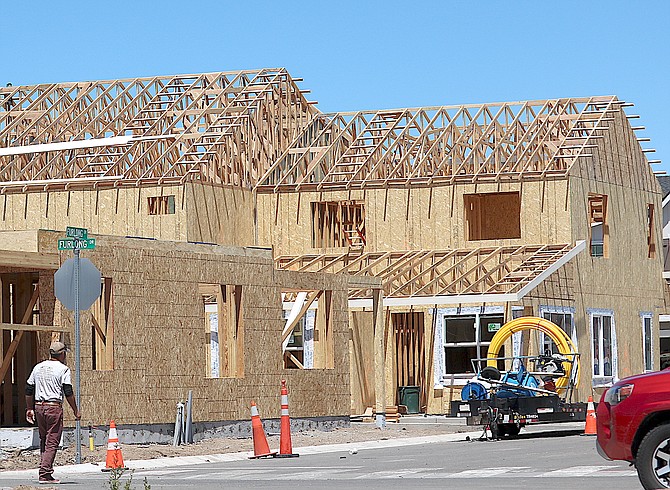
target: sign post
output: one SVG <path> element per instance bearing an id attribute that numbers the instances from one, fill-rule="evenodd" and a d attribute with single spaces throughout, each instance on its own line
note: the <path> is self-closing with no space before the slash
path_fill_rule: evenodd
<path id="1" fill-rule="evenodd" d="M 89 239 L 87 235 L 87 229 L 82 228 L 66 227 L 66 239 L 58 239 L 58 250 L 74 250 L 74 265 L 69 262 L 73 259 L 68 259 L 55 274 L 54 283 L 56 296 L 67 309 L 74 310 L 75 324 L 75 396 L 77 407 L 81 410 L 80 393 L 80 373 L 81 355 L 80 350 L 81 346 L 80 331 L 80 308 L 88 309 L 101 294 L 101 273 L 88 259 L 84 259 L 84 284 L 80 284 L 82 268 L 82 262 L 80 258 L 80 249 L 95 249 L 95 239 Z M 81 464 L 81 422 L 77 419 L 75 430 L 76 452 L 76 463 Z M 80 303 L 80 290 L 86 291 L 86 296 Z"/>

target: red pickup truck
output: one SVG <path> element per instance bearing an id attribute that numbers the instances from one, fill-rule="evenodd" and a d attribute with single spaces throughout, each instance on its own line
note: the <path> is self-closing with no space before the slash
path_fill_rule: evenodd
<path id="1" fill-rule="evenodd" d="M 619 380 L 603 394 L 597 408 L 597 448 L 600 455 L 609 460 L 624 460 L 635 464 L 640 481 L 645 489 L 670 488 L 670 369 L 662 371 L 638 375 Z"/>

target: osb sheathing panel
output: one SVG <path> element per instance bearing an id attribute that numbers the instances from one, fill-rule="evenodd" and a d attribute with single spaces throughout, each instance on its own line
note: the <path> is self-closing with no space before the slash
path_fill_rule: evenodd
<path id="1" fill-rule="evenodd" d="M 248 246 L 255 245 L 254 216 L 254 205 L 252 192 L 246 189 L 230 187 L 218 187 L 205 184 L 190 183 L 185 185 L 185 193 L 188 229 L 187 236 L 188 241 L 214 243 L 229 245 Z"/>
<path id="2" fill-rule="evenodd" d="M 618 376 L 623 377 L 644 371 L 641 312 L 653 312 L 654 325 L 658 326 L 658 314 L 663 312 L 664 304 L 663 283 L 660 279 L 663 268 L 662 259 L 661 218 L 662 212 L 660 188 L 629 125 L 618 112 L 615 123 L 609 123 L 610 128 L 598 142 L 598 148 L 591 151 L 594 157 L 583 159 L 575 176 L 570 178 L 571 205 L 576 211 L 572 217 L 573 240 L 589 238 L 588 195 L 592 193 L 607 195 L 606 221 L 609 228 L 608 257 L 591 257 L 588 250 L 578 256 L 575 262 L 576 275 L 580 280 L 575 281 L 576 321 L 590 343 L 589 318 L 585 311 L 590 308 L 608 309 L 614 312 L 618 354 Z M 654 224 L 656 256 L 648 259 L 647 238 L 647 203 L 655 206 Z M 590 377 L 592 363 L 590 344 L 582 356 Z M 655 368 L 658 368 L 658 336 L 654 335 L 653 357 Z"/>
<path id="3" fill-rule="evenodd" d="M 121 236 L 132 236 L 151 237 L 168 240 L 186 240 L 186 216 L 182 204 L 182 188 L 178 186 L 165 187 L 126 188 L 95 190 L 80 190 L 65 192 L 48 192 L 6 195 L 0 198 L 0 230 L 34 230 L 38 229 L 63 230 L 68 226 L 87 228 L 92 233 Z M 148 215 L 148 197 L 174 195 L 175 199 L 175 214 Z"/>
<path id="4" fill-rule="evenodd" d="M 350 413 L 347 292 L 346 278 L 330 275 L 274 271 L 270 251 L 97 236 L 97 249 L 82 254 L 91 259 L 106 277 L 112 277 L 114 301 L 114 371 L 91 371 L 91 321 L 88 313 L 82 314 L 82 407 L 85 423 L 104 425 L 110 418 L 122 423 L 173 423 L 176 402 L 185 399 L 189 389 L 194 391 L 194 421 L 248 420 L 250 401 L 256 400 L 263 417 L 280 417 L 280 379 L 286 379 L 290 390 L 290 410 L 293 417 L 346 415 Z M 333 291 L 332 326 L 336 368 L 304 371 L 282 369 L 281 332 L 283 325 L 280 291 L 296 287 L 308 289 L 328 289 Z M 202 308 L 198 294 L 198 283 L 242 284 L 245 378 L 206 379 L 205 333 Z M 40 247 L 54 247 L 59 234 L 41 232 Z M 71 312 L 63 312 L 63 322 L 72 328 L 73 318 Z"/>
<path id="5" fill-rule="evenodd" d="M 353 414 L 362 414 L 367 407 L 375 407 L 374 346 L 374 338 L 373 315 L 372 311 L 350 311 L 350 339 L 349 343 L 351 371 L 351 410 Z"/>
<path id="6" fill-rule="evenodd" d="M 312 247 L 312 202 L 327 201 L 362 200 L 365 204 L 366 251 L 459 248 L 473 248 L 493 245 L 519 245 L 527 243 L 566 243 L 571 239 L 569 198 L 565 180 L 542 182 L 441 186 L 425 188 L 373 190 L 350 192 L 306 192 L 298 194 L 258 194 L 258 244 L 266 246 L 271 245 L 275 247 L 277 254 L 290 255 L 319 252 L 327 253 L 342 249 L 316 249 Z M 470 193 L 521 192 L 521 239 L 467 241 L 464 195 Z"/>
<path id="7" fill-rule="evenodd" d="M 643 371 L 641 312 L 653 312 L 655 317 L 654 324 L 658 325 L 658 314 L 663 312 L 664 304 L 663 284 L 661 278 L 662 266 L 660 213 L 656 213 L 655 224 L 657 250 L 655 258 L 648 258 L 647 244 L 646 209 L 647 203 L 654 203 L 656 209 L 660 209 L 660 196 L 656 193 L 603 183 L 574 179 L 570 182 L 574 189 L 572 194 L 574 201 L 585 209 L 589 191 L 607 195 L 607 223 L 609 228 L 608 257 L 591 257 L 588 250 L 577 257 L 575 265 L 579 279 L 575 284 L 577 304 L 576 320 L 584 323 L 588 328 L 589 319 L 585 311 L 589 308 L 607 309 L 614 311 L 619 358 L 619 376 L 622 377 Z M 588 240 L 588 217 L 585 211 L 574 216 L 573 221 L 575 237 Z M 658 339 L 654 336 L 654 361 L 657 368 Z M 591 363 L 590 348 L 583 358 L 590 367 Z"/>

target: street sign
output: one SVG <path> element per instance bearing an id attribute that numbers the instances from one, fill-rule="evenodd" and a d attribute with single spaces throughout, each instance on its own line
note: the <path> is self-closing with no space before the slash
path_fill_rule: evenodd
<path id="1" fill-rule="evenodd" d="M 90 260 L 83 258 L 79 259 L 80 263 L 79 270 L 79 284 L 77 289 L 75 282 L 75 265 L 76 259 L 70 258 L 63 263 L 54 276 L 54 281 L 55 295 L 68 310 L 75 310 L 76 306 L 75 290 L 78 289 L 79 297 L 79 310 L 88 310 L 101 294 L 101 273 Z"/>
<path id="2" fill-rule="evenodd" d="M 70 238 L 64 239 L 58 239 L 58 251 L 68 250 L 94 249 L 97 241 L 93 238 L 76 239 Z"/>
<path id="3" fill-rule="evenodd" d="M 66 227 L 66 237 L 70 238 L 79 239 L 87 239 L 87 229 L 83 228 L 70 227 Z"/>
<path id="4" fill-rule="evenodd" d="M 80 249 L 95 249 L 95 239 L 89 239 L 86 228 L 66 227 L 66 239 L 58 239 L 58 250 L 74 250 L 74 258 L 66 260 L 54 276 L 54 283 L 55 295 L 68 310 L 74 311 L 75 323 L 75 397 L 77 406 L 81 408 L 80 393 L 80 381 L 81 377 L 80 368 L 81 361 L 80 344 L 80 310 L 88 310 L 101 294 L 101 274 L 91 261 L 80 257 Z M 81 441 L 81 429 L 80 420 L 76 420 L 75 431 L 75 441 Z M 81 463 L 81 445 L 76 443 L 76 464 Z"/>

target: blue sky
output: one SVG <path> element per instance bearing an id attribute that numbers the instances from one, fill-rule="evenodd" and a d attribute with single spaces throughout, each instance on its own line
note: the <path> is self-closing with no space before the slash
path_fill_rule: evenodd
<path id="1" fill-rule="evenodd" d="M 212 1 L 79 1 L 61 0 L 51 1 L 5 0 L 0 10 L 0 84 L 29 84 L 49 82 L 119 78 L 286 66 L 294 77 L 301 77 L 322 111 L 374 109 L 614 94 L 636 106 L 626 112 L 642 116 L 633 123 L 647 128 L 637 134 L 652 139 L 642 146 L 658 150 L 648 158 L 665 160 L 653 169 L 670 171 L 670 1 L 584 1 L 393 1 Z"/>

